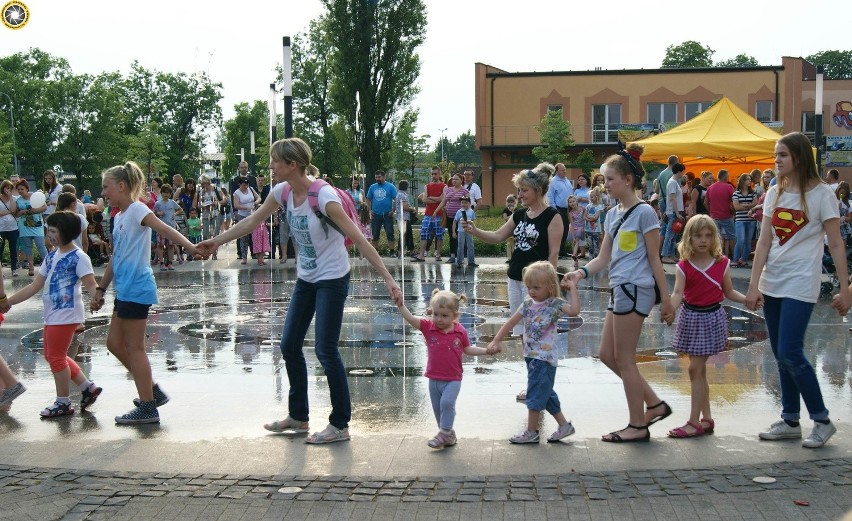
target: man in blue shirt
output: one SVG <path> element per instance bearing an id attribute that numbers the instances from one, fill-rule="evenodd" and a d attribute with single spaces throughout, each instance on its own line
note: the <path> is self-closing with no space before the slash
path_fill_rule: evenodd
<path id="1" fill-rule="evenodd" d="M 549 205 L 557 210 L 562 219 L 564 230 L 559 250 L 559 258 L 568 259 L 568 253 L 566 249 L 566 240 L 569 229 L 567 198 L 573 194 L 573 187 L 571 182 L 566 176 L 566 166 L 562 163 L 556 163 L 555 168 L 556 176 L 552 179 L 548 190 L 547 197 Z"/>
<path id="2" fill-rule="evenodd" d="M 379 236 L 382 227 L 384 227 L 390 251 L 389 256 L 396 257 L 393 215 L 393 206 L 397 196 L 397 191 L 394 185 L 385 181 L 385 173 L 381 170 L 377 170 L 374 175 L 375 183 L 370 186 L 366 196 L 366 202 L 370 212 L 372 239 L 373 246 L 378 249 Z"/>

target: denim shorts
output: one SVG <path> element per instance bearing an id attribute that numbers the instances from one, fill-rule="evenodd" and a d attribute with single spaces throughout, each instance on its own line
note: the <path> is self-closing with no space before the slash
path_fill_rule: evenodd
<path id="1" fill-rule="evenodd" d="M 144 320 L 148 318 L 148 313 L 151 305 L 119 300 L 115 298 L 114 303 L 114 309 L 117 317 L 123 319 L 140 319 Z"/>
<path id="2" fill-rule="evenodd" d="M 539 411 L 547 409 L 550 413 L 555 406 L 556 412 L 559 412 L 559 403 L 553 391 L 557 367 L 547 362 L 534 358 L 525 358 L 527 369 L 527 386 L 526 405 L 528 410 Z M 551 400 L 555 399 L 555 403 Z"/>
<path id="3" fill-rule="evenodd" d="M 735 230 L 734 219 L 730 218 L 731 219 L 724 219 L 714 220 L 719 230 L 722 239 L 735 240 L 736 236 Z"/>
<path id="4" fill-rule="evenodd" d="M 625 315 L 634 312 L 644 317 L 648 316 L 655 303 L 656 295 L 654 287 L 647 288 L 637 286 L 633 284 L 625 283 L 612 288 L 610 298 L 609 305 L 607 309 L 617 315 Z"/>

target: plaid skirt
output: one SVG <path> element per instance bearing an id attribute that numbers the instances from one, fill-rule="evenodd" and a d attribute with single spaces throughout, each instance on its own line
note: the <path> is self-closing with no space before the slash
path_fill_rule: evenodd
<path id="1" fill-rule="evenodd" d="M 678 352 L 694 356 L 709 356 L 725 350 L 727 343 L 727 333 L 728 327 L 727 314 L 724 307 L 708 312 L 692 311 L 681 304 L 673 338 L 673 349 Z"/>

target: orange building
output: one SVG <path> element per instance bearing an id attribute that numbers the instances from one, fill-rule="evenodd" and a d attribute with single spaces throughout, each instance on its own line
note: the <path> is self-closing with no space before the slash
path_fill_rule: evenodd
<path id="1" fill-rule="evenodd" d="M 754 117 L 780 132 L 802 131 L 813 138 L 815 130 L 816 68 L 802 58 L 784 57 L 781 65 L 740 68 L 712 68 L 523 72 L 510 73 L 482 63 L 475 64 L 476 142 L 482 156 L 482 188 L 484 203 L 501 206 L 507 194 L 515 192 L 510 177 L 519 170 L 531 167 L 538 162 L 532 154 L 532 148 L 541 144 L 536 128 L 548 110 L 561 109 L 565 120 L 570 122 L 575 145 L 567 151 L 572 157 L 584 149 L 591 149 L 599 161 L 617 150 L 618 132 L 627 126 L 653 133 L 683 122 L 706 109 L 716 99 L 725 96 Z M 825 80 L 823 87 L 823 131 L 827 145 L 823 159 L 823 171 L 836 167 L 844 180 L 852 181 L 852 80 Z M 572 169 L 570 177 L 576 177 L 580 170 Z"/>

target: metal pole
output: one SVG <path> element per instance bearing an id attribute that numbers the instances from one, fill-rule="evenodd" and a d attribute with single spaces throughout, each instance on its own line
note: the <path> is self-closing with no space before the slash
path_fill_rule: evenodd
<path id="1" fill-rule="evenodd" d="M 11 98 L 7 93 L 0 91 L 0 94 L 3 94 L 9 101 L 9 107 L 11 126 L 10 130 L 11 132 L 13 148 L 13 157 L 15 172 L 16 176 L 20 177 L 19 172 L 19 165 L 17 156 L 16 151 L 15 128 L 14 118 L 13 111 L 13 102 Z"/>
<path id="2" fill-rule="evenodd" d="M 277 139 L 277 121 L 276 104 L 275 93 L 276 95 L 275 83 L 270 83 L 270 104 L 269 108 L 270 112 L 270 144 L 274 143 Z"/>
<path id="3" fill-rule="evenodd" d="M 293 136 L 292 94 L 292 75 L 291 52 L 291 40 L 289 36 L 283 36 L 283 60 L 282 67 L 283 85 L 282 89 L 284 98 L 284 126 L 285 138 L 289 138 Z"/>
<path id="4" fill-rule="evenodd" d="M 823 130 L 823 80 L 824 76 L 822 66 L 817 66 L 815 101 L 815 124 L 814 143 L 817 150 L 816 158 L 817 172 L 822 178 L 822 152 Z"/>
<path id="5" fill-rule="evenodd" d="M 446 128 L 442 129 L 439 129 L 441 133 L 441 157 L 442 163 L 446 163 L 446 158 L 444 154 L 444 132 L 448 129 Z"/>

